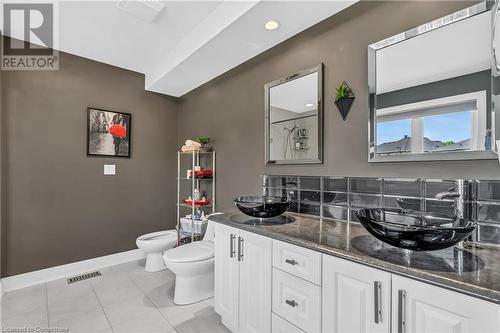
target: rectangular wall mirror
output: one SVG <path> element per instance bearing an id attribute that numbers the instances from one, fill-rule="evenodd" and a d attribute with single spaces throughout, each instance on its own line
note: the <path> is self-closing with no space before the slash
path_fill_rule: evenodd
<path id="1" fill-rule="evenodd" d="M 323 64 L 314 67 L 288 76 L 265 85 L 265 151 L 267 164 L 299 164 L 322 163 L 323 157 Z"/>
<path id="2" fill-rule="evenodd" d="M 483 2 L 373 44 L 368 47 L 370 105 L 369 162 L 484 159 L 497 158 L 493 151 L 495 122 L 492 98 L 494 87 L 492 76 L 492 29 L 494 21 L 490 3 Z"/>

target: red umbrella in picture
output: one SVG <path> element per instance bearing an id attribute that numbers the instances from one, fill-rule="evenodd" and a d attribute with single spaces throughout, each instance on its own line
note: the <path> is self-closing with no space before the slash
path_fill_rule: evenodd
<path id="1" fill-rule="evenodd" d="M 113 137 L 124 138 L 127 136 L 127 131 L 125 127 L 121 125 L 115 124 L 110 127 L 109 132 Z"/>

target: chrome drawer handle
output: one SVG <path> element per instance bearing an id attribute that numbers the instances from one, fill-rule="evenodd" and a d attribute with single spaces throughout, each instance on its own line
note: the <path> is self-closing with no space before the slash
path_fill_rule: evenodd
<path id="1" fill-rule="evenodd" d="M 230 234 L 230 258 L 233 258 L 235 254 L 236 250 L 235 252 L 234 244 L 235 238 L 236 238 L 234 234 Z"/>
<path id="2" fill-rule="evenodd" d="M 285 303 L 293 307 L 297 306 L 299 304 L 297 303 L 293 300 L 286 300 Z"/>
<path id="3" fill-rule="evenodd" d="M 404 290 L 398 290 L 398 333 L 405 333 L 406 331 L 406 291 Z"/>
<path id="4" fill-rule="evenodd" d="M 291 259 L 285 259 L 285 261 L 287 264 L 294 265 L 298 264 L 299 263 L 295 260 Z"/>
<path id="5" fill-rule="evenodd" d="M 242 261 L 243 259 L 243 243 L 244 239 L 242 237 L 238 237 L 238 261 Z"/>
<path id="6" fill-rule="evenodd" d="M 374 321 L 377 325 L 378 324 L 382 321 L 382 316 L 381 287 L 381 282 L 379 281 L 374 281 Z"/>

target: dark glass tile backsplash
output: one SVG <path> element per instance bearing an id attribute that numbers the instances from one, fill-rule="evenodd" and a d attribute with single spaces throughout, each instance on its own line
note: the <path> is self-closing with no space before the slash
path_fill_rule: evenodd
<path id="1" fill-rule="evenodd" d="M 452 200 L 448 201 L 435 199 L 426 199 L 425 202 L 425 211 L 428 212 L 437 213 L 442 214 L 453 215 L 455 211 L 455 202 Z"/>
<path id="2" fill-rule="evenodd" d="M 348 194 L 346 193 L 342 193 L 336 192 L 338 193 L 327 192 L 323 192 L 323 204 L 339 205 L 346 206 L 348 205 Z"/>
<path id="3" fill-rule="evenodd" d="M 491 244 L 500 244 L 500 225 L 492 225 L 482 224 L 480 223 L 478 227 L 478 240 L 480 243 Z"/>
<path id="4" fill-rule="evenodd" d="M 476 193 L 477 200 L 488 201 L 500 201 L 500 181 L 489 181 L 477 180 L 476 183 L 476 187 L 477 195 Z"/>
<path id="5" fill-rule="evenodd" d="M 402 209 L 409 209 L 418 211 L 422 211 L 423 204 L 423 200 L 419 198 L 411 198 L 396 196 L 394 195 L 386 196 L 384 194 L 382 206 L 387 208 Z"/>
<path id="6" fill-rule="evenodd" d="M 490 204 L 481 202 L 477 202 L 476 205 L 476 212 L 477 216 L 476 217 L 478 221 L 494 223 L 499 223 L 499 227 L 500 225 L 500 203 L 499 205 L 495 204 Z"/>
<path id="7" fill-rule="evenodd" d="M 398 179 L 384 179 L 384 184 L 383 193 L 386 195 L 396 195 L 405 196 L 422 197 L 422 181 L 419 179 L 410 179 L 406 180 Z"/>
<path id="8" fill-rule="evenodd" d="M 320 203 L 321 201 L 321 193 L 316 191 L 309 191 L 301 190 L 300 193 L 300 201 L 303 202 L 313 202 Z"/>
<path id="9" fill-rule="evenodd" d="M 267 176 L 266 178 L 265 185 L 269 187 L 283 187 L 285 186 L 284 177 L 278 176 Z"/>
<path id="10" fill-rule="evenodd" d="M 299 212 L 305 214 L 320 216 L 320 213 L 321 205 L 316 204 L 309 204 L 302 202 L 300 202 L 299 208 Z"/>
<path id="11" fill-rule="evenodd" d="M 323 182 L 324 180 L 323 190 L 326 191 L 334 191 L 347 192 L 348 190 L 348 178 L 340 178 L 328 177 L 324 177 Z"/>
<path id="12" fill-rule="evenodd" d="M 457 180 L 381 178 L 353 177 L 278 176 L 265 176 L 265 194 L 276 196 L 286 196 L 292 200 L 289 211 L 319 216 L 346 221 L 359 222 L 355 215 L 356 211 L 362 208 L 382 207 L 407 209 L 452 215 L 455 211 L 455 201 L 451 199 L 440 200 L 435 197 L 438 193 L 448 191 L 456 191 Z M 467 197 L 466 201 L 471 203 L 471 210 L 465 213 L 478 222 L 478 228 L 472 239 L 481 243 L 500 245 L 500 180 L 465 180 Z"/>
<path id="13" fill-rule="evenodd" d="M 348 209 L 345 207 L 340 207 L 327 205 L 323 205 L 323 215 L 324 217 L 331 218 L 339 220 L 343 220 L 347 221 L 348 219 Z"/>
<path id="14" fill-rule="evenodd" d="M 316 190 L 320 190 L 321 188 L 321 177 L 300 177 L 300 188 L 303 189 Z"/>
<path id="15" fill-rule="evenodd" d="M 381 201 L 382 197 L 379 195 L 369 195 L 357 194 L 353 193 L 351 194 L 350 195 L 350 201 L 349 205 L 352 207 L 367 208 L 380 208 L 381 206 Z"/>
<path id="16" fill-rule="evenodd" d="M 437 194 L 441 192 L 452 191 L 456 190 L 456 182 L 453 180 L 426 180 L 425 183 L 426 197 L 430 198 L 434 198 Z"/>
<path id="17" fill-rule="evenodd" d="M 292 201 L 288 210 L 288 211 L 297 213 L 299 212 L 298 207 L 299 207 L 299 203 L 296 201 Z"/>
<path id="18" fill-rule="evenodd" d="M 381 193 L 381 179 L 375 178 L 351 178 L 349 179 L 350 183 L 350 192 L 353 193 Z"/>

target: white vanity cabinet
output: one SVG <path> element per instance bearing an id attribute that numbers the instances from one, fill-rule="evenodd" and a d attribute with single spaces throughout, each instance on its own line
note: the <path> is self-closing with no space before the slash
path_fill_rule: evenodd
<path id="1" fill-rule="evenodd" d="M 456 292 L 399 276 L 393 274 L 392 279 L 392 332 L 397 333 L 477 333 L 481 332 L 486 333 L 500 332 L 500 306 Z"/>
<path id="2" fill-rule="evenodd" d="M 234 332 L 267 333 L 317 333 L 321 332 L 336 333 L 352 332 L 389 333 L 500 333 L 500 306 L 447 289 L 405 277 L 298 246 L 216 223 L 215 228 L 215 311 L 221 315 L 223 324 Z"/>
<path id="3" fill-rule="evenodd" d="M 377 269 L 327 255 L 323 255 L 323 277 L 322 300 L 322 331 L 330 333 L 357 332 L 361 333 L 365 332 L 390 333 L 391 299 L 391 274 Z"/>
<path id="4" fill-rule="evenodd" d="M 221 317 L 223 324 L 234 332 L 257 333 L 271 332 L 271 308 L 272 258 L 272 239 L 220 224 L 215 224 L 215 310 Z"/>

